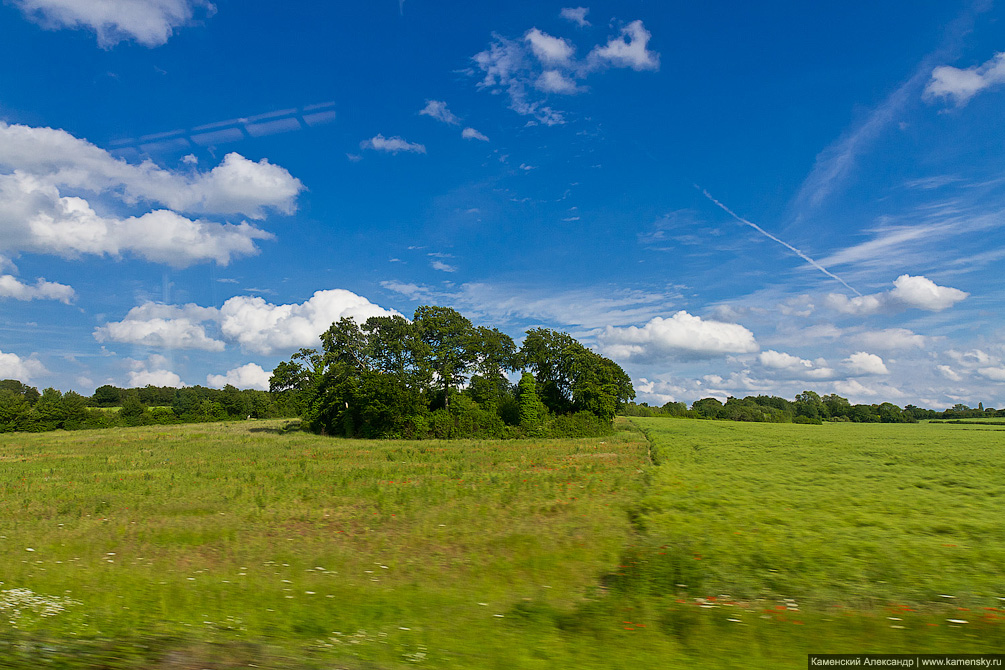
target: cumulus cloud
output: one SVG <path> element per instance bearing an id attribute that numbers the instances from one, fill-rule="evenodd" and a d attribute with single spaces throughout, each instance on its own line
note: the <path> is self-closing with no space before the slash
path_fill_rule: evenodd
<path id="1" fill-rule="evenodd" d="M 819 359 L 815 362 L 786 353 L 773 350 L 769 350 L 759 353 L 759 361 L 763 367 L 781 372 L 785 376 L 794 378 L 818 380 L 831 378 L 835 375 L 835 371 L 827 365 L 825 360 Z"/>
<path id="2" fill-rule="evenodd" d="M 439 271 L 448 272 L 456 272 L 458 268 L 439 260 L 434 260 L 430 262 L 430 266 L 434 269 Z"/>
<path id="3" fill-rule="evenodd" d="M 130 310 L 122 321 L 108 323 L 95 329 L 93 336 L 99 342 L 118 342 L 151 347 L 173 349 L 198 349 L 210 351 L 223 351 L 225 343 L 207 336 L 205 322 L 218 319 L 217 310 L 192 304 L 180 306 L 147 302 Z"/>
<path id="4" fill-rule="evenodd" d="M 31 379 L 48 374 L 48 372 L 42 363 L 37 359 L 35 353 L 26 358 L 22 358 L 16 354 L 0 352 L 0 378 L 7 379 L 15 379 L 25 383 L 29 382 Z"/>
<path id="5" fill-rule="evenodd" d="M 868 387 L 856 380 L 851 380 L 839 381 L 834 383 L 835 390 L 842 395 L 847 397 L 854 403 L 861 397 L 874 398 L 880 394 L 879 390 L 872 387 Z"/>
<path id="6" fill-rule="evenodd" d="M 576 47 L 567 39 L 550 35 L 536 28 L 529 29 L 519 41 L 495 34 L 488 48 L 474 56 L 472 73 L 481 73 L 478 87 L 496 94 L 506 93 L 510 108 L 519 114 L 532 117 L 534 122 L 550 126 L 565 123 L 565 115 L 545 103 L 543 98 L 550 94 L 571 94 L 586 91 L 576 82 L 595 72 L 610 68 L 631 68 L 639 71 L 659 69 L 659 54 L 646 48 L 651 37 L 641 21 L 634 21 L 621 30 L 619 36 L 610 38 L 606 44 L 595 46 L 584 59 L 576 59 Z M 563 10 L 563 17 L 585 25 L 585 8 Z"/>
<path id="7" fill-rule="evenodd" d="M 27 16 L 47 29 L 88 29 L 96 33 L 99 46 L 109 48 L 124 40 L 131 40 L 148 47 L 160 46 L 167 42 L 176 29 L 191 23 L 198 8 L 208 15 L 215 13 L 215 6 L 204 0 L 12 0 L 14 4 Z"/>
<path id="8" fill-rule="evenodd" d="M 912 308 L 930 311 L 943 311 L 968 297 L 969 293 L 950 287 L 940 286 L 923 276 L 912 276 L 904 273 L 894 281 L 894 289 L 887 292 L 849 298 L 841 294 L 829 294 L 825 299 L 825 306 L 841 313 L 855 315 L 868 315 L 883 312 L 898 311 L 907 308 Z"/>
<path id="9" fill-rule="evenodd" d="M 650 70 L 654 71 L 659 69 L 659 54 L 648 49 L 648 43 L 651 38 L 651 33 L 645 29 L 642 21 L 638 20 L 632 22 L 623 28 L 619 37 L 610 39 L 604 47 L 597 46 L 592 50 L 587 58 L 588 64 L 592 67 L 608 66 L 613 67 L 626 67 L 637 71 Z"/>
<path id="10" fill-rule="evenodd" d="M 86 254 L 118 256 L 128 253 L 149 260 L 181 267 L 212 260 L 225 265 L 233 258 L 257 253 L 256 240 L 271 239 L 273 235 L 246 222 L 235 224 L 185 217 L 179 211 L 213 215 L 243 215 L 255 219 L 265 218 L 267 209 L 289 214 L 296 210 L 296 198 L 304 186 L 284 169 L 263 159 L 256 162 L 235 153 L 228 154 L 219 165 L 204 173 L 189 167 L 185 172 L 166 170 L 149 161 L 133 164 L 111 156 L 108 152 L 60 130 L 0 123 L 0 253 L 11 254 L 26 252 L 53 254 L 71 258 Z M 139 215 L 116 216 L 113 210 L 124 207 L 133 209 L 151 205 L 162 206 Z"/>
<path id="11" fill-rule="evenodd" d="M 351 317 L 360 323 L 372 316 L 390 316 L 398 313 L 391 310 L 385 310 L 359 295 L 342 289 L 316 291 L 309 300 L 300 304 L 274 305 L 259 297 L 236 296 L 226 301 L 220 309 L 220 327 L 224 337 L 239 344 L 245 350 L 263 354 L 317 345 L 319 335 L 342 317 Z"/>
<path id="12" fill-rule="evenodd" d="M 228 299 L 219 309 L 194 305 L 168 305 L 149 302 L 131 309 L 122 321 L 107 323 L 95 329 L 94 336 L 99 342 L 118 342 L 170 349 L 201 349 L 211 351 L 223 351 L 227 342 L 236 343 L 244 350 L 265 354 L 318 345 L 318 336 L 342 317 L 351 317 L 361 323 L 371 316 L 385 316 L 397 314 L 394 310 L 386 310 L 358 295 L 342 289 L 320 290 L 304 303 L 274 305 L 260 297 L 236 296 Z M 219 329 L 221 339 L 210 338 L 206 329 L 210 324 Z"/>
<path id="13" fill-rule="evenodd" d="M 462 130 L 462 138 L 467 139 L 476 139 L 482 141 L 489 141 L 488 137 L 477 130 L 471 127 L 467 127 Z"/>
<path id="14" fill-rule="evenodd" d="M 132 369 L 128 373 L 128 386 L 133 387 L 141 387 L 149 385 L 155 386 L 180 388 L 186 386 L 181 380 L 179 375 L 167 369 L 168 362 L 165 357 L 153 354 L 146 361 L 128 360 Z"/>
<path id="15" fill-rule="evenodd" d="M 978 369 L 978 374 L 993 381 L 1005 381 L 1005 366 L 999 367 L 986 367 Z"/>
<path id="16" fill-rule="evenodd" d="M 560 94 L 575 94 L 586 90 L 577 85 L 573 79 L 556 70 L 545 70 L 538 78 L 535 83 L 536 88 L 544 92 Z"/>
<path id="17" fill-rule="evenodd" d="M 925 88 L 923 95 L 926 99 L 951 98 L 957 107 L 963 107 L 978 93 L 986 89 L 1005 83 L 1005 51 L 997 54 L 983 64 L 965 69 L 948 66 L 940 66 L 933 69 L 931 78 Z"/>
<path id="18" fill-rule="evenodd" d="M 671 356 L 685 358 L 705 358 L 732 353 L 752 353 L 759 349 L 752 333 L 742 325 L 702 319 L 681 310 L 668 319 L 656 316 L 641 328 L 633 326 L 622 328 L 608 326 L 598 337 L 601 348 L 608 356 L 624 359 L 648 360 Z"/>
<path id="19" fill-rule="evenodd" d="M 418 113 L 421 115 L 426 115 L 439 121 L 452 125 L 459 125 L 460 119 L 447 108 L 446 102 L 434 100 L 426 100 L 426 106 Z"/>
<path id="20" fill-rule="evenodd" d="M 417 143 L 411 143 L 398 136 L 386 138 L 380 133 L 372 138 L 361 142 L 360 145 L 361 149 L 370 149 L 395 154 L 403 151 L 406 152 L 426 154 L 426 149 L 424 145 Z"/>
<path id="21" fill-rule="evenodd" d="M 535 28 L 533 28 L 525 34 L 524 39 L 534 56 L 545 66 L 568 66 L 571 62 L 576 48 L 565 39 L 554 37 Z"/>
<path id="22" fill-rule="evenodd" d="M 76 294 L 73 288 L 67 285 L 47 281 L 43 278 L 38 278 L 34 286 L 25 284 L 11 275 L 0 275 L 0 297 L 7 297 L 23 301 L 42 299 L 48 299 L 57 300 L 65 304 L 69 304 L 75 300 Z"/>
<path id="23" fill-rule="evenodd" d="M 0 168 L 34 178 L 39 185 L 110 194 L 130 204 L 140 201 L 159 204 L 173 210 L 206 214 L 240 214 L 256 219 L 263 219 L 267 208 L 289 214 L 296 210 L 296 199 L 304 185 L 285 169 L 264 159 L 256 162 L 234 152 L 227 154 L 221 164 L 206 172 L 195 170 L 173 171 L 162 168 L 149 160 L 136 164 L 114 157 L 105 150 L 62 130 L 5 123 L 0 120 Z"/>
<path id="24" fill-rule="evenodd" d="M 950 307 L 969 296 L 966 292 L 955 288 L 939 286 L 924 276 L 911 276 L 906 274 L 899 277 L 894 281 L 895 287 L 890 293 L 892 299 L 910 307 L 931 311 L 941 311 Z"/>
<path id="25" fill-rule="evenodd" d="M 877 355 L 865 352 L 856 352 L 843 361 L 846 367 L 852 374 L 859 375 L 883 375 L 890 374 L 882 358 Z"/>
<path id="26" fill-rule="evenodd" d="M 221 388 L 229 384 L 240 389 L 246 389 L 269 390 L 269 380 L 272 374 L 253 362 L 242 366 L 230 370 L 222 375 L 207 374 L 207 382 L 210 387 Z"/>
<path id="27" fill-rule="evenodd" d="M 578 7 L 574 8 L 562 8 L 560 12 L 561 18 L 568 20 L 576 24 L 580 27 L 586 27 L 592 25 L 585 19 L 590 9 L 582 7 Z"/>

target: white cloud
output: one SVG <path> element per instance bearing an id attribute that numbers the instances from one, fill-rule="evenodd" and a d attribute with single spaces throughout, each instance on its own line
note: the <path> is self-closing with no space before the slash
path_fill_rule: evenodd
<path id="1" fill-rule="evenodd" d="M 467 139 L 476 139 L 482 141 L 489 141 L 489 138 L 477 130 L 471 127 L 467 127 L 462 130 L 462 138 Z"/>
<path id="2" fill-rule="evenodd" d="M 524 38 L 536 58 L 545 66 L 556 66 L 567 67 L 573 59 L 575 47 L 565 39 L 554 37 L 535 28 L 533 28 L 525 34 Z"/>
<path id="3" fill-rule="evenodd" d="M 426 149 L 424 145 L 416 143 L 411 143 L 397 136 L 386 138 L 381 134 L 379 134 L 370 139 L 362 141 L 360 144 L 361 149 L 371 149 L 396 154 L 401 151 L 426 154 Z"/>
<path id="4" fill-rule="evenodd" d="M 118 342 L 151 347 L 174 349 L 200 349 L 210 351 L 223 351 L 225 343 L 207 336 L 204 323 L 218 318 L 218 310 L 191 304 L 180 306 L 148 302 L 130 310 L 122 321 L 108 323 L 95 329 L 93 335 L 98 342 Z"/>
<path id="5" fill-rule="evenodd" d="M 533 67 L 528 59 L 524 44 L 496 35 L 488 49 L 477 54 L 472 58 L 476 65 L 485 75 L 477 86 L 496 93 L 506 92 L 510 101 L 510 109 L 521 115 L 534 117 L 536 121 L 548 126 L 560 125 L 565 122 L 563 114 L 535 100 L 531 100 L 527 89 L 534 76 Z"/>
<path id="6" fill-rule="evenodd" d="M 398 312 L 386 310 L 349 291 L 340 289 L 318 291 L 306 302 L 299 304 L 274 305 L 259 297 L 236 296 L 226 301 L 220 309 L 220 327 L 224 337 L 239 344 L 245 350 L 263 354 L 305 347 L 317 346 L 319 335 L 342 317 L 353 317 L 360 323 L 372 316 L 390 316 Z"/>
<path id="7" fill-rule="evenodd" d="M 154 47 L 165 44 L 176 29 L 190 23 L 194 17 L 196 8 L 204 8 L 210 16 L 216 8 L 204 0 L 13 0 L 14 4 L 29 17 L 48 29 L 71 28 L 87 28 L 97 33 L 98 43 L 102 48 L 110 48 L 120 41 L 131 39 L 147 47 Z"/>
<path id="8" fill-rule="evenodd" d="M 856 380 L 852 380 L 840 381 L 834 383 L 834 387 L 837 392 L 842 395 L 848 397 L 853 404 L 857 404 L 857 400 L 863 397 L 873 398 L 881 393 L 877 388 L 868 387 Z"/>
<path id="9" fill-rule="evenodd" d="M 633 326 L 623 328 L 607 327 L 598 337 L 601 348 L 607 355 L 617 358 L 651 359 L 673 356 L 688 358 L 702 358 L 733 353 L 752 353 L 759 349 L 752 333 L 742 325 L 701 319 L 682 310 L 677 312 L 670 318 L 655 317 L 641 328 Z"/>
<path id="10" fill-rule="evenodd" d="M 850 298 L 841 294 L 829 294 L 824 301 L 827 307 L 844 314 L 863 315 L 895 311 L 907 308 L 915 308 L 930 311 L 941 311 L 968 297 L 969 293 L 950 287 L 939 286 L 924 276 L 913 276 L 905 274 L 894 280 L 894 289 L 887 292 Z"/>
<path id="11" fill-rule="evenodd" d="M 993 381 L 1005 381 L 1005 366 L 1001 367 L 987 367 L 978 369 L 978 373 L 982 376 Z"/>
<path id="12" fill-rule="evenodd" d="M 590 10 L 588 8 L 580 7 L 574 8 L 562 8 L 560 12 L 560 17 L 577 24 L 580 27 L 584 27 L 592 25 L 585 19 Z"/>
<path id="13" fill-rule="evenodd" d="M 855 334 L 850 339 L 867 348 L 895 351 L 906 350 L 914 348 L 925 349 L 928 338 L 903 328 L 891 328 L 877 331 L 868 331 Z"/>
<path id="14" fill-rule="evenodd" d="M 861 375 L 883 375 L 890 374 L 882 358 L 877 355 L 865 352 L 857 352 L 844 360 L 844 364 L 852 374 Z"/>
<path id="15" fill-rule="evenodd" d="M 256 162 L 235 153 L 227 154 L 221 164 L 206 173 L 193 169 L 186 172 L 165 170 L 148 160 L 138 164 L 129 163 L 88 142 L 61 130 L 0 122 L 0 167 L 15 171 L 15 175 L 35 177 L 39 185 L 90 192 L 96 194 L 107 193 L 129 204 L 143 201 L 161 204 L 173 210 L 209 214 L 240 214 L 257 219 L 264 219 L 266 207 L 288 214 L 296 210 L 296 198 L 303 189 L 302 183 L 283 168 L 272 164 L 266 158 Z"/>
<path id="16" fill-rule="evenodd" d="M 427 100 L 426 105 L 419 113 L 421 115 L 426 115 L 439 121 L 452 125 L 458 125 L 461 120 L 447 108 L 446 102 L 434 100 Z"/>
<path id="17" fill-rule="evenodd" d="M 457 271 L 457 267 L 450 265 L 439 260 L 435 260 L 430 263 L 431 267 L 436 270 L 451 273 Z"/>
<path id="18" fill-rule="evenodd" d="M 386 310 L 351 292 L 341 289 L 319 290 L 305 303 L 274 305 L 260 297 L 238 296 L 227 299 L 220 309 L 192 304 L 182 305 L 168 305 L 149 302 L 131 309 L 122 321 L 107 323 L 95 329 L 94 336 L 99 342 L 109 341 L 172 349 L 201 349 L 209 351 L 223 351 L 226 342 L 236 343 L 246 350 L 264 354 L 318 345 L 319 335 L 344 316 L 354 318 L 361 323 L 371 316 L 384 316 L 398 314 L 392 310 Z M 222 339 L 214 339 L 206 333 L 207 324 L 217 324 Z"/>
<path id="19" fill-rule="evenodd" d="M 166 368 L 168 361 L 164 356 L 153 354 L 145 361 L 127 359 L 132 369 L 128 374 L 128 387 L 141 387 L 149 385 L 155 386 L 180 388 L 186 386 L 181 380 L 180 376 Z"/>
<path id="20" fill-rule="evenodd" d="M 575 94 L 586 90 L 578 86 L 574 80 L 560 72 L 556 70 L 545 70 L 538 78 L 535 83 L 535 87 L 540 90 L 548 93 L 565 94 Z"/>
<path id="21" fill-rule="evenodd" d="M 256 240 L 273 238 L 272 234 L 245 222 L 234 224 L 187 218 L 174 210 L 220 215 L 239 214 L 264 219 L 266 208 L 292 214 L 303 185 L 283 168 L 263 160 L 255 162 L 233 152 L 209 172 L 190 171 L 186 173 L 165 170 L 149 161 L 136 165 L 114 157 L 107 152 L 64 131 L 0 123 L 0 253 L 13 254 L 24 252 L 51 254 L 72 258 L 85 254 L 119 256 L 127 254 L 178 267 L 211 260 L 226 265 L 233 257 L 257 254 Z M 168 207 L 132 216 L 115 216 L 114 209 L 125 207 L 133 209 L 154 202 Z"/>
<path id="22" fill-rule="evenodd" d="M 820 359 L 815 362 L 794 356 L 787 353 L 770 350 L 760 352 L 759 357 L 760 364 L 766 368 L 779 371 L 790 377 L 816 380 L 833 378 L 835 371 L 826 365 L 826 361 Z"/>
<path id="23" fill-rule="evenodd" d="M 937 365 L 936 368 L 943 376 L 952 381 L 957 382 L 962 381 L 962 376 L 954 370 L 948 365 Z"/>
<path id="24" fill-rule="evenodd" d="M 12 353 L 5 353 L 0 350 L 0 379 L 16 379 L 24 383 L 28 383 L 31 379 L 48 374 L 48 372 L 42 363 L 38 361 L 35 354 L 28 357 L 24 358 Z"/>
<path id="25" fill-rule="evenodd" d="M 629 67 L 637 71 L 659 69 L 659 54 L 646 49 L 652 34 L 644 28 L 643 21 L 637 20 L 632 22 L 622 29 L 619 37 L 610 39 L 606 45 L 602 47 L 598 46 L 593 49 L 586 60 L 591 67 L 598 67 L 604 65 L 615 67 Z"/>
<path id="26" fill-rule="evenodd" d="M 905 274 L 897 278 L 894 282 L 895 288 L 889 293 L 893 299 L 911 307 L 931 311 L 942 311 L 965 299 L 969 294 L 961 290 L 949 287 L 940 286 L 923 276 L 912 276 Z"/>
<path id="27" fill-rule="evenodd" d="M 973 96 L 982 91 L 1005 82 L 1005 52 L 1000 52 L 979 66 L 963 69 L 950 66 L 940 66 L 933 69 L 930 80 L 925 88 L 923 96 L 929 100 L 937 98 L 952 98 L 957 107 L 965 106 Z"/>
<path id="28" fill-rule="evenodd" d="M 47 281 L 43 278 L 38 278 L 34 286 L 24 284 L 11 275 L 0 275 L 0 297 L 8 297 L 23 301 L 39 299 L 50 299 L 57 300 L 65 304 L 69 304 L 75 300 L 76 294 L 73 288 L 67 285 Z"/>
<path id="29" fill-rule="evenodd" d="M 272 234 L 245 222 L 236 225 L 189 219 L 170 210 L 155 210 L 137 217 L 118 218 L 99 216 L 86 199 L 78 197 L 62 197 L 54 186 L 43 186 L 36 178 L 17 174 L 0 176 L 0 248 L 10 253 L 29 252 L 58 255 L 69 259 L 87 254 L 118 257 L 128 253 L 148 260 L 182 268 L 199 262 L 212 261 L 226 266 L 234 257 L 258 254 L 255 240 L 274 238 Z"/>
<path id="30" fill-rule="evenodd" d="M 511 109 L 522 115 L 534 117 L 535 122 L 550 126 L 562 124 L 565 120 L 564 114 L 544 104 L 540 93 L 557 93 L 568 94 L 584 91 L 574 82 L 594 72 L 611 67 L 629 67 L 636 70 L 657 70 L 659 65 L 659 55 L 646 47 L 651 36 L 640 21 L 635 21 L 622 29 L 619 36 L 611 39 L 604 45 L 596 45 L 585 59 L 576 60 L 575 47 L 566 39 L 549 35 L 536 28 L 527 31 L 522 40 L 516 41 L 497 35 L 487 49 L 475 55 L 472 60 L 483 76 L 477 86 L 496 94 L 504 93 L 508 96 Z M 531 88 L 540 91 L 536 96 Z"/>
<path id="31" fill-rule="evenodd" d="M 228 384 L 241 389 L 269 390 L 269 380 L 272 374 L 254 363 L 249 363 L 243 366 L 232 369 L 222 375 L 207 374 L 207 383 L 214 388 L 222 388 Z"/>

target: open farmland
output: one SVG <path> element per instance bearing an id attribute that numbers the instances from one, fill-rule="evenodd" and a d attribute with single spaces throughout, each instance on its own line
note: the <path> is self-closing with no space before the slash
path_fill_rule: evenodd
<path id="1" fill-rule="evenodd" d="M 1000 522 L 1005 483 L 1001 467 L 1002 431 L 989 426 L 836 424 L 816 426 L 638 419 L 654 444 L 630 429 L 603 439 L 418 442 L 341 440 L 283 431 L 283 422 L 250 422 L 0 436 L 0 667 L 131 668 L 401 668 L 694 667 L 805 667 L 805 653 L 844 651 L 998 651 L 1005 642 L 1000 609 L 1005 595 L 1005 533 Z"/>

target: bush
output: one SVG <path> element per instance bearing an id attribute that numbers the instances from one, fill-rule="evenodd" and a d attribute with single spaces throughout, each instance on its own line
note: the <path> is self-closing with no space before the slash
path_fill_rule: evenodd
<path id="1" fill-rule="evenodd" d="M 797 424 L 818 425 L 822 425 L 822 419 L 815 417 L 801 416 L 797 416 L 793 418 L 793 423 Z"/>
<path id="2" fill-rule="evenodd" d="M 613 433 L 612 424 L 589 412 L 584 411 L 573 414 L 556 416 L 550 419 L 545 425 L 544 434 L 549 437 L 593 437 L 607 435 Z"/>

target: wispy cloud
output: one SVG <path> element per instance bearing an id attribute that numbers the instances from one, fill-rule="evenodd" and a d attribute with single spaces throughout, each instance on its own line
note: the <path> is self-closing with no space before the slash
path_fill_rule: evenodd
<path id="1" fill-rule="evenodd" d="M 801 186 L 791 205 L 794 222 L 813 214 L 831 194 L 840 189 L 853 173 L 858 158 L 870 149 L 878 137 L 898 119 L 910 103 L 917 99 L 919 92 L 930 75 L 934 64 L 946 58 L 948 54 L 955 52 L 962 37 L 970 31 L 977 13 L 984 10 L 985 3 L 976 3 L 947 26 L 942 43 L 937 49 L 923 58 L 908 78 L 898 86 L 860 122 L 855 125 L 818 155 L 813 168 Z"/>
<path id="2" fill-rule="evenodd" d="M 487 142 L 490 140 L 487 136 L 475 129 L 470 127 L 467 127 L 462 130 L 462 138 L 467 139 L 474 139 Z"/>
<path id="3" fill-rule="evenodd" d="M 479 88 L 495 93 L 506 93 L 511 109 L 521 115 L 532 117 L 535 123 L 551 126 L 565 124 L 565 115 L 545 102 L 548 95 L 560 94 L 567 95 L 585 92 L 586 88 L 578 83 L 592 74 L 610 68 L 628 68 L 638 71 L 654 71 L 659 69 L 659 53 L 648 48 L 652 35 L 640 20 L 636 20 L 621 28 L 618 35 L 610 38 L 604 45 L 597 44 L 582 58 L 576 58 L 576 46 L 568 39 L 551 35 L 535 27 L 528 30 L 521 39 L 512 39 L 496 34 L 487 49 L 473 56 L 474 67 L 469 74 L 480 74 Z M 585 25 L 585 8 L 563 9 L 563 17 Z"/>
<path id="4" fill-rule="evenodd" d="M 769 233 L 759 226 L 739 216 L 723 204 L 710 195 L 708 192 L 702 189 L 702 194 L 708 199 L 739 222 L 752 228 L 766 237 L 780 244 L 794 253 L 815 268 L 824 274 L 839 282 L 860 297 L 862 294 L 851 286 L 844 280 L 825 268 L 825 267 L 798 249 L 784 241 Z"/>
<path id="5" fill-rule="evenodd" d="M 586 17 L 590 10 L 584 7 L 576 7 L 574 8 L 562 8 L 560 12 L 560 17 L 576 24 L 580 27 L 586 27 L 591 25 Z"/>
<path id="6" fill-rule="evenodd" d="M 460 125 L 460 119 L 448 109 L 446 102 L 435 100 L 427 100 L 426 105 L 418 114 L 425 115 L 447 124 L 456 125 Z"/>
<path id="7" fill-rule="evenodd" d="M 603 328 L 608 325 L 643 323 L 660 313 L 666 313 L 674 302 L 680 299 L 680 295 L 605 287 L 589 287 L 559 290 L 513 284 L 465 283 L 456 288 L 446 290 L 419 284 L 396 281 L 383 281 L 382 286 L 411 300 L 450 305 L 479 317 L 503 323 L 530 322 L 563 327 Z"/>
<path id="8" fill-rule="evenodd" d="M 948 66 L 938 66 L 931 71 L 931 78 L 924 90 L 924 97 L 928 100 L 951 98 L 957 107 L 964 107 L 978 92 L 1005 84 L 1005 51 L 997 54 L 983 64 L 965 69 Z"/>
<path id="9" fill-rule="evenodd" d="M 394 154 L 401 152 L 426 154 L 426 149 L 422 144 L 409 142 L 398 136 L 387 138 L 379 134 L 370 139 L 360 142 L 360 148 L 374 150 Z"/>
<path id="10" fill-rule="evenodd" d="M 86 28 L 96 33 L 99 46 L 107 49 L 124 40 L 132 40 L 149 48 L 165 44 L 176 29 L 192 22 L 197 9 L 202 9 L 208 17 L 217 11 L 214 5 L 204 0 L 13 0 L 13 4 L 29 17 L 48 29 L 68 28 L 73 29 Z"/>

